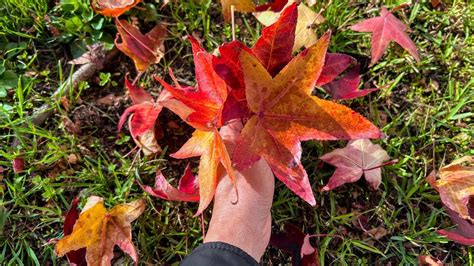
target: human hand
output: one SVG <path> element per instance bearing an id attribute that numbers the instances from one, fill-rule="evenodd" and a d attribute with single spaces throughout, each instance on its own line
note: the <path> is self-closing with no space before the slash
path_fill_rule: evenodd
<path id="1" fill-rule="evenodd" d="M 235 203 L 236 196 L 234 187 L 230 179 L 227 175 L 221 177 L 216 190 L 212 215 L 208 231 L 203 242 L 213 242 L 218 241 L 227 243 L 238 247 L 246 252 L 259 262 L 269 242 L 271 233 L 271 209 L 275 184 L 273 173 L 267 163 L 262 159 L 251 167 L 241 173 L 236 171 L 236 185 L 239 192 L 239 197 L 237 203 Z M 225 144 L 230 155 L 235 147 L 235 142 L 241 130 L 242 126 L 240 122 L 222 128 L 220 132 Z"/>

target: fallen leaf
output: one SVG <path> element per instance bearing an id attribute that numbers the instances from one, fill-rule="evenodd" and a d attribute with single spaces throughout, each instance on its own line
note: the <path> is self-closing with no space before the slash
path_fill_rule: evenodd
<path id="1" fill-rule="evenodd" d="M 163 85 L 165 89 L 171 93 L 173 97 L 194 111 L 185 118 L 186 122 L 197 129 L 206 131 L 223 126 L 222 116 L 224 104 L 227 98 L 228 92 L 227 86 L 224 80 L 214 71 L 213 64 L 213 56 L 205 51 L 194 37 L 189 37 L 193 50 L 195 69 L 197 84 L 196 88 L 192 87 L 181 87 L 170 69 L 170 75 L 174 81 L 176 87 L 171 86 L 159 77 L 154 78 Z"/>
<path id="2" fill-rule="evenodd" d="M 470 197 L 474 196 L 474 156 L 465 156 L 440 169 L 439 174 L 439 179 L 436 181 L 434 174 L 430 175 L 427 179 L 438 191 L 442 201 L 447 207 L 456 212 L 464 219 L 468 219 L 474 222 L 474 218 L 470 217 L 468 208 L 468 204 Z"/>
<path id="3" fill-rule="evenodd" d="M 77 208 L 79 202 L 79 198 L 75 198 L 71 204 L 70 208 L 66 214 L 65 217 L 63 229 L 64 236 L 70 235 L 73 231 L 74 226 L 76 222 L 79 217 L 79 212 Z M 86 265 L 86 251 L 85 247 L 80 249 L 71 251 L 65 254 L 70 264 L 79 266 Z"/>
<path id="4" fill-rule="evenodd" d="M 117 105 L 118 103 L 121 99 L 122 98 L 118 97 L 112 93 L 111 93 L 107 95 L 103 97 L 102 97 L 95 102 L 99 105 L 106 106 L 110 106 Z"/>
<path id="5" fill-rule="evenodd" d="M 74 226 L 72 233 L 57 241 L 55 251 L 60 258 L 70 251 L 86 248 L 86 260 L 88 265 L 111 265 L 111 260 L 115 254 L 113 252 L 115 244 L 130 256 L 136 264 L 138 260 L 137 252 L 133 244 L 131 234 L 131 222 L 138 218 L 145 209 L 145 204 L 144 200 L 137 200 L 130 203 L 122 204 L 116 206 L 109 211 L 106 210 L 101 200 L 97 202 L 83 211 Z"/>
<path id="6" fill-rule="evenodd" d="M 217 185 L 218 179 L 218 168 L 221 163 L 222 165 L 233 182 L 235 182 L 235 174 L 230 159 L 229 155 L 222 139 L 216 128 L 214 131 L 204 131 L 196 130 L 191 138 L 175 153 L 171 155 L 173 158 L 182 159 L 193 157 L 200 156 L 199 170 L 198 174 L 199 188 L 199 207 L 196 216 L 202 213 L 207 207 L 213 199 Z"/>
<path id="7" fill-rule="evenodd" d="M 142 72 L 148 68 L 150 64 L 155 64 L 159 62 L 164 55 L 165 49 L 163 43 L 167 33 L 165 24 L 157 24 L 151 31 L 144 35 L 135 27 L 124 20 L 116 19 L 115 23 L 118 31 L 115 43 L 118 49 L 124 53 L 133 60 L 137 71 Z M 120 38 L 122 42 L 118 42 Z"/>
<path id="8" fill-rule="evenodd" d="M 328 191 L 347 183 L 355 182 L 360 179 L 363 175 L 372 188 L 377 189 L 381 182 L 381 165 L 390 158 L 386 152 L 378 145 L 373 144 L 369 139 L 359 139 L 350 141 L 345 148 L 337 149 L 320 157 L 321 160 L 334 166 L 337 167 L 334 173 L 331 177 L 327 185 L 323 187 L 322 191 Z"/>
<path id="9" fill-rule="evenodd" d="M 382 7 L 380 16 L 378 17 L 367 19 L 352 26 L 349 29 L 360 32 L 372 32 L 372 56 L 371 65 L 375 64 L 381 57 L 391 41 L 395 41 L 412 55 L 418 63 L 420 60 L 416 46 L 406 33 L 407 26 L 400 21 L 390 12 L 384 7 Z"/>
<path id="10" fill-rule="evenodd" d="M 315 206 L 315 201 L 307 175 L 300 161 L 301 155 L 301 142 L 313 139 L 328 140 L 367 138 L 379 138 L 382 134 L 375 126 L 360 115 L 347 107 L 311 95 L 316 81 L 322 69 L 330 34 L 325 34 L 318 42 L 297 56 L 277 75 L 273 79 L 257 58 L 246 52 L 242 52 L 240 59 L 245 78 L 247 102 L 253 114 L 242 131 L 233 154 L 233 162 L 239 170 L 246 169 L 262 157 L 267 161 L 276 176 L 294 192 L 309 203 Z"/>
<path id="11" fill-rule="evenodd" d="M 380 226 L 379 227 L 373 228 L 367 231 L 368 234 L 375 239 L 378 240 L 387 235 L 388 232 L 387 231 L 384 227 Z"/>
<path id="12" fill-rule="evenodd" d="M 359 64 L 356 64 L 354 67 L 350 68 L 344 76 L 325 85 L 323 87 L 327 92 L 331 94 L 333 99 L 337 100 L 348 99 L 352 99 L 364 96 L 374 91 L 378 90 L 377 88 L 360 90 L 358 89 L 360 82 L 360 71 Z"/>
<path id="13" fill-rule="evenodd" d="M 434 8 L 438 7 L 441 3 L 441 0 L 431 0 L 430 2 L 432 7 Z"/>
<path id="14" fill-rule="evenodd" d="M 325 19 L 322 15 L 315 12 L 312 9 L 301 3 L 298 6 L 298 15 L 296 27 L 295 32 L 295 38 L 294 43 L 292 48 L 292 52 L 297 52 L 303 47 L 307 48 L 314 44 L 317 40 L 317 36 L 314 27 L 319 24 L 324 23 Z M 269 26 L 277 21 L 281 15 L 280 12 L 276 12 L 269 10 L 271 11 L 267 11 L 259 12 L 254 14 L 258 21 L 264 25 Z M 287 4 L 285 9 L 289 6 L 296 3 L 294 0 L 290 0 Z"/>
<path id="15" fill-rule="evenodd" d="M 15 173 L 19 173 L 23 171 L 24 171 L 25 166 L 25 162 L 23 158 L 19 157 L 17 157 L 12 160 L 12 164 L 13 172 Z"/>
<path id="16" fill-rule="evenodd" d="M 293 53 L 299 50 L 303 47 L 307 48 L 314 44 L 318 39 L 314 27 L 325 22 L 325 18 L 320 14 L 315 12 L 310 8 L 303 4 L 298 5 L 298 22 L 296 27 L 295 38 L 295 42 L 293 48 Z"/>
<path id="17" fill-rule="evenodd" d="M 138 147 L 140 147 L 145 155 L 149 155 L 157 153 L 161 151 L 161 149 L 157 142 L 155 134 L 155 127 L 156 121 L 163 107 L 160 102 L 171 98 L 171 95 L 166 91 L 161 92 L 156 102 L 154 101 L 153 97 L 142 88 L 134 85 L 129 82 L 127 77 L 125 81 L 131 100 L 132 98 L 133 105 L 127 108 L 122 115 L 118 124 L 118 130 L 120 132 L 127 118 L 129 117 L 129 128 L 131 135 Z"/>
<path id="18" fill-rule="evenodd" d="M 212 59 L 213 67 L 215 71 L 226 83 L 230 91 L 224 104 L 222 118 L 224 123 L 233 119 L 247 117 L 249 112 L 246 100 L 245 93 L 245 82 L 244 82 L 242 69 L 240 63 L 240 55 L 243 50 L 251 53 L 251 49 L 250 49 L 238 41 L 232 41 L 234 42 L 226 43 L 219 47 L 219 56 L 214 56 Z"/>
<path id="19" fill-rule="evenodd" d="M 199 201 L 199 188 L 195 177 L 192 172 L 191 168 L 188 163 L 186 167 L 185 171 L 179 182 L 178 189 L 174 188 L 166 179 L 159 169 L 157 170 L 154 188 L 148 186 L 142 185 L 141 186 L 143 190 L 152 196 L 167 200 L 178 201 Z"/>
<path id="20" fill-rule="evenodd" d="M 273 1 L 269 1 L 271 2 L 261 5 L 257 6 L 255 9 L 255 11 L 260 12 L 270 10 L 274 12 L 279 12 L 287 5 L 288 1 L 289 0 L 275 0 Z"/>
<path id="21" fill-rule="evenodd" d="M 284 225 L 284 231 L 276 234 L 272 233 L 269 244 L 292 256 L 292 265 L 297 265 L 308 266 L 319 265 L 319 255 L 317 249 L 314 248 L 309 241 L 311 236 L 308 234 L 304 234 L 299 228 L 292 224 L 288 223 Z"/>
<path id="22" fill-rule="evenodd" d="M 438 259 L 431 257 L 433 256 L 425 255 L 419 255 L 417 259 L 418 259 L 418 264 L 421 266 L 443 266 L 444 264 Z"/>
<path id="23" fill-rule="evenodd" d="M 316 83 L 317 86 L 322 86 L 327 84 L 331 82 L 350 66 L 357 62 L 354 58 L 348 55 L 339 53 L 326 53 L 325 63 L 321 73 Z"/>
<path id="24" fill-rule="evenodd" d="M 454 224 L 457 225 L 456 229 L 450 230 L 439 230 L 436 232 L 440 234 L 451 240 L 464 245 L 474 246 L 474 225 L 466 219 L 461 218 L 459 214 L 455 211 L 446 206 L 446 210 Z M 469 217 L 474 219 L 474 215 Z M 474 212 L 474 207 L 473 210 Z"/>
<path id="25" fill-rule="evenodd" d="M 230 22 L 231 20 L 231 6 L 234 6 L 234 10 L 240 12 L 254 12 L 255 10 L 255 5 L 253 1 L 251 0 L 221 0 L 222 10 L 223 15 L 226 22 Z"/>
<path id="26" fill-rule="evenodd" d="M 276 22 L 262 30 L 261 36 L 257 41 L 252 49 L 253 54 L 258 58 L 264 67 L 270 74 L 272 77 L 279 73 L 282 68 L 292 59 L 292 49 L 295 39 L 295 31 L 297 27 L 298 16 L 298 11 L 296 3 L 293 3 L 282 11 L 280 18 Z"/>
<path id="27" fill-rule="evenodd" d="M 68 117 L 66 116 L 62 116 L 62 120 L 64 127 L 67 132 L 72 134 L 75 135 L 80 135 L 81 131 L 81 122 L 78 120 L 74 122 Z"/>
<path id="28" fill-rule="evenodd" d="M 129 10 L 142 1 L 140 0 L 91 0 L 91 5 L 94 11 L 101 14 L 105 16 L 113 17 L 117 17 L 121 15 Z"/>

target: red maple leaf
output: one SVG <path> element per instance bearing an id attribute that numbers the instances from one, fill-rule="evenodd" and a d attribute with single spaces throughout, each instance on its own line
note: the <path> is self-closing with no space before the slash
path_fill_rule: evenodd
<path id="1" fill-rule="evenodd" d="M 325 63 L 323 69 L 316 83 L 317 86 L 322 86 L 327 84 L 331 82 L 339 76 L 345 70 L 351 65 L 356 63 L 356 60 L 352 57 L 348 55 L 339 53 L 326 53 Z"/>
<path id="2" fill-rule="evenodd" d="M 350 68 L 346 73 L 346 74 L 338 79 L 331 82 L 323 86 L 326 91 L 331 94 L 333 99 L 338 100 L 347 99 L 351 99 L 365 96 L 371 92 L 378 90 L 377 88 L 360 90 L 358 89 L 360 81 L 360 74 L 359 64 L 354 65 L 356 66 Z"/>
<path id="3" fill-rule="evenodd" d="M 70 208 L 66 214 L 64 222 L 63 229 L 64 236 L 70 235 L 73 231 L 74 226 L 76 222 L 79 217 L 79 210 L 77 209 L 79 201 L 79 198 L 75 198 L 71 204 Z M 79 266 L 86 265 L 86 248 L 80 248 L 82 249 L 71 251 L 66 254 L 67 258 L 70 264 Z"/>
<path id="4" fill-rule="evenodd" d="M 378 145 L 373 144 L 369 139 L 361 139 L 359 140 L 350 141 L 347 146 L 341 149 L 337 149 L 320 157 L 321 160 L 337 167 L 336 170 L 323 190 L 331 190 L 346 183 L 358 181 L 364 174 L 365 178 L 374 189 L 378 188 L 381 182 L 381 167 L 385 161 L 389 159 L 388 153 Z"/>
<path id="5" fill-rule="evenodd" d="M 284 252 L 292 256 L 292 265 L 297 265 L 310 266 L 319 265 L 319 255 L 317 249 L 314 248 L 309 241 L 311 235 L 303 233 L 299 228 L 292 224 L 288 223 L 284 225 L 284 231 L 276 234 L 272 233 L 270 240 L 270 245 L 280 249 Z"/>
<path id="6" fill-rule="evenodd" d="M 265 10 L 270 10 L 274 12 L 279 12 L 284 8 L 288 1 L 289 0 L 275 0 L 268 3 L 258 6 L 254 9 L 258 12 L 267 11 Z"/>
<path id="7" fill-rule="evenodd" d="M 279 73 L 282 68 L 292 59 L 292 50 L 294 43 L 296 26 L 298 15 L 297 3 L 294 3 L 287 7 L 281 14 L 280 18 L 273 24 L 263 29 L 261 36 L 257 41 L 252 49 L 253 54 L 258 58 L 266 70 L 273 76 Z"/>
<path id="8" fill-rule="evenodd" d="M 188 107 L 194 111 L 185 118 L 186 122 L 195 128 L 206 131 L 221 127 L 223 124 L 222 116 L 224 104 L 227 98 L 228 92 L 227 86 L 225 82 L 213 69 L 213 56 L 205 51 L 193 37 L 189 37 L 192 47 L 194 58 L 195 72 L 197 83 L 196 87 L 181 87 L 170 68 L 170 76 L 174 81 L 176 88 L 170 85 L 159 77 L 154 78 L 163 85 L 165 89 L 171 93 L 174 97 Z"/>
<path id="9" fill-rule="evenodd" d="M 159 169 L 157 170 L 154 188 L 144 185 L 140 185 L 144 191 L 153 196 L 167 200 L 180 201 L 199 201 L 199 188 L 197 183 L 196 178 L 193 174 L 190 165 L 188 164 L 185 170 L 183 175 L 179 181 L 178 188 L 174 188 L 166 179 Z"/>
<path id="10" fill-rule="evenodd" d="M 474 246 L 474 225 L 466 219 L 461 218 L 459 214 L 453 210 L 445 206 L 445 208 L 451 219 L 457 226 L 457 228 L 452 230 L 438 230 L 437 232 L 442 235 L 447 237 L 449 239 L 461 244 L 466 245 Z M 471 206 L 470 212 L 474 214 L 474 206 Z M 471 215 L 471 218 L 474 219 L 474 215 Z"/>
<path id="11" fill-rule="evenodd" d="M 155 127 L 156 121 L 163 107 L 159 102 L 171 99 L 171 95 L 167 91 L 163 90 L 155 103 L 152 96 L 142 88 L 134 85 L 129 82 L 126 77 L 126 86 L 133 104 L 125 110 L 120 119 L 118 125 L 118 130 L 120 131 L 124 124 L 127 118 L 131 115 L 129 122 L 129 130 L 135 142 L 143 151 L 147 155 L 156 153 L 162 150 L 161 149 L 156 141 L 155 132 Z"/>
<path id="12" fill-rule="evenodd" d="M 407 26 L 400 21 L 390 12 L 384 7 L 382 7 L 380 16 L 378 17 L 367 19 L 350 27 L 352 30 L 360 32 L 372 32 L 372 57 L 371 64 L 375 64 L 381 57 L 391 41 L 395 41 L 412 55 L 418 63 L 420 60 L 416 46 L 406 33 Z"/>
<path id="13" fill-rule="evenodd" d="M 379 138 L 382 134 L 376 127 L 360 115 L 346 107 L 330 101 L 323 100 L 311 95 L 315 84 L 321 72 L 323 66 L 330 35 L 326 33 L 318 42 L 291 60 L 291 62 L 273 78 L 257 58 L 246 52 L 242 52 L 240 59 L 245 79 L 247 101 L 252 115 L 242 131 L 233 155 L 233 161 L 239 170 L 245 169 L 262 157 L 267 161 L 276 176 L 298 195 L 309 203 L 314 205 L 315 201 L 307 175 L 300 161 L 301 155 L 301 146 L 300 142 L 313 139 L 326 140 L 369 138 Z"/>

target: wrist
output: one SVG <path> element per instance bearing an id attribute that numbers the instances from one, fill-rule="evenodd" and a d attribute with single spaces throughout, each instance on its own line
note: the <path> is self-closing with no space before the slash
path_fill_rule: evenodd
<path id="1" fill-rule="evenodd" d="M 221 217 L 213 215 L 206 235 L 203 243 L 212 242 L 223 242 L 239 248 L 244 251 L 257 261 L 261 259 L 270 239 L 270 230 L 266 230 L 271 228 L 271 215 L 266 215 L 260 219 L 245 217 Z"/>

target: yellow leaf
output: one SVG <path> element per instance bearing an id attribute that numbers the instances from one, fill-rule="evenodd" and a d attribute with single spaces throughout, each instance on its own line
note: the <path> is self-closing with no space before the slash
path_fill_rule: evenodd
<path id="1" fill-rule="evenodd" d="M 116 206 L 108 212 L 105 208 L 102 199 L 95 197 L 90 197 L 84 209 L 76 223 L 71 234 L 58 241 L 56 245 L 56 254 L 60 257 L 71 251 L 86 248 L 86 260 L 88 265 L 111 265 L 111 260 L 113 257 L 113 250 L 115 245 L 119 246 L 123 251 L 130 255 L 133 260 L 137 262 L 138 256 L 131 237 L 131 222 L 140 216 L 145 208 L 144 200 L 137 200 L 130 203 L 122 204 Z"/>
<path id="2" fill-rule="evenodd" d="M 435 182 L 433 182 L 433 175 L 429 176 L 428 181 L 439 191 L 441 199 L 446 206 L 459 214 L 459 216 L 465 219 L 469 219 L 474 223 L 474 219 L 469 216 L 468 206 L 469 198 L 474 195 L 474 156 L 465 156 L 440 169 L 439 174 L 439 179 Z"/>
<path id="3" fill-rule="evenodd" d="M 255 5 L 252 0 L 221 0 L 222 10 L 223 15 L 226 22 L 230 22 L 231 20 L 231 6 L 234 6 L 235 11 L 244 12 L 254 12 L 255 10 Z"/>

